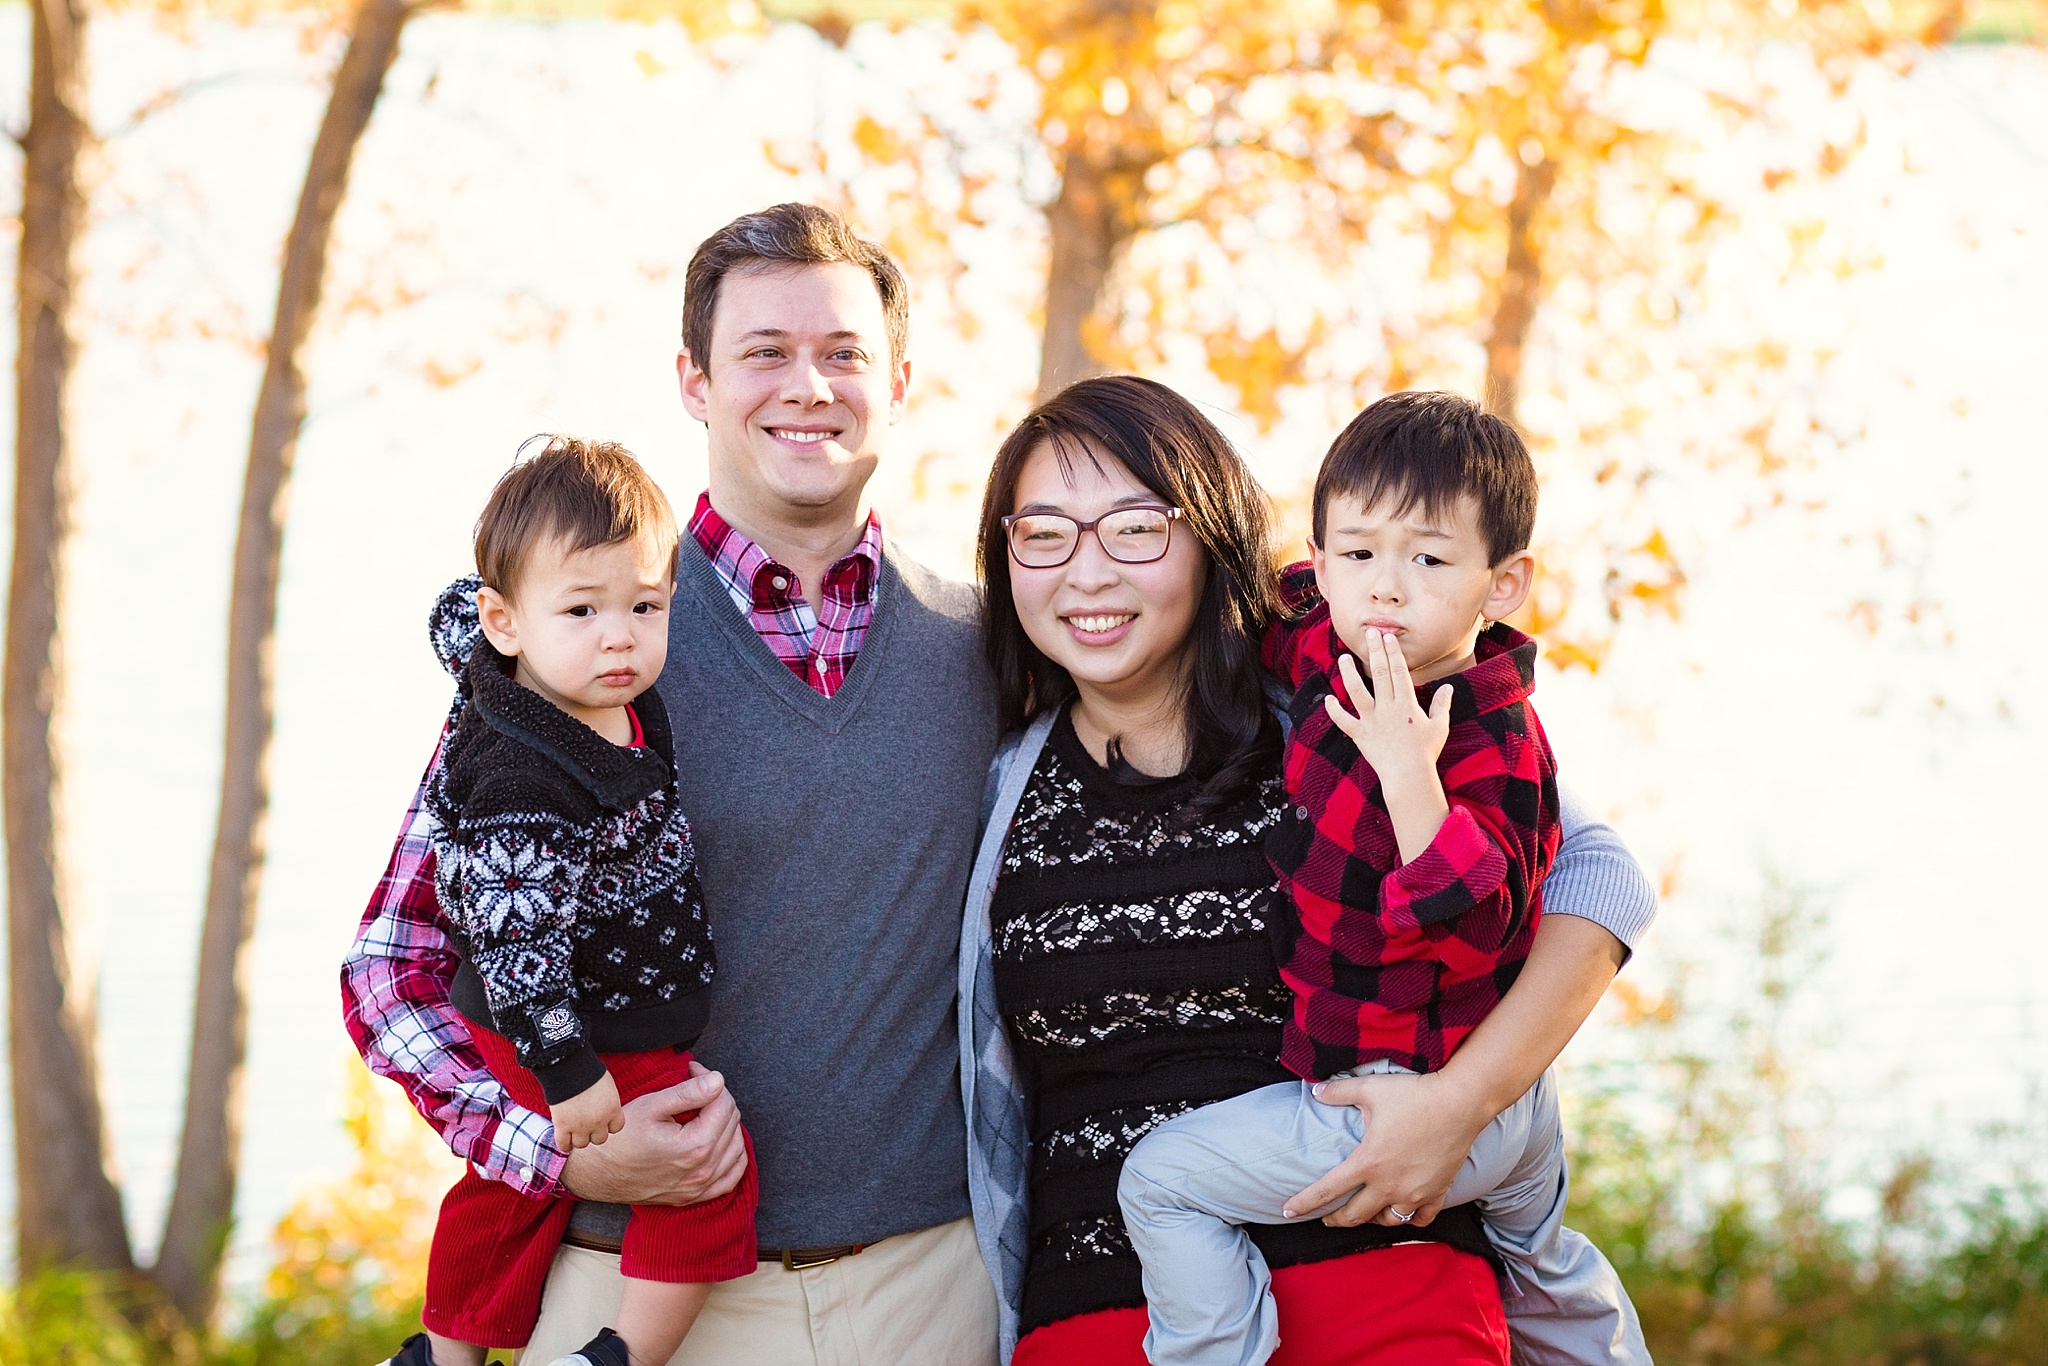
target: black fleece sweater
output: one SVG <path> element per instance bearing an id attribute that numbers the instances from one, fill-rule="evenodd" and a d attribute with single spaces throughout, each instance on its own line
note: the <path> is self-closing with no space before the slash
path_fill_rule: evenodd
<path id="1" fill-rule="evenodd" d="M 439 829 L 435 841 L 437 889 L 465 962 L 451 995 L 465 1016 L 510 1038 L 552 1104 L 579 1094 L 603 1075 L 599 1053 L 691 1046 L 707 1021 L 714 956 L 689 827 L 676 799 L 670 727 L 659 695 L 651 689 L 634 701 L 645 744 L 617 746 L 512 678 L 512 663 L 474 629 L 474 605 L 444 600 L 433 624 L 436 648 L 461 681 L 466 699 L 427 793 Z"/>

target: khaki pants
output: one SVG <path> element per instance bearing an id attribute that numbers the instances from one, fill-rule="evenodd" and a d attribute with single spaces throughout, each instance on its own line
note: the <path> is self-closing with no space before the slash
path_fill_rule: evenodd
<path id="1" fill-rule="evenodd" d="M 994 1290 L 979 1253 L 971 1220 L 885 1239 L 852 1257 L 797 1272 L 766 1262 L 750 1276 L 718 1284 L 670 1366 L 995 1366 L 997 1318 Z M 622 1291 L 618 1256 L 564 1245 L 558 1251 L 546 1285 L 539 1322 L 527 1348 L 517 1357 L 522 1366 L 543 1366 L 579 1347 L 616 1319 Z"/>

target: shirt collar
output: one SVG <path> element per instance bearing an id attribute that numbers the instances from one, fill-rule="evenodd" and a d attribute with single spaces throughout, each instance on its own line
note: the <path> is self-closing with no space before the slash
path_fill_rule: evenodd
<path id="1" fill-rule="evenodd" d="M 736 598 L 744 598 L 757 608 L 773 608 L 800 596 L 795 574 L 713 510 L 708 491 L 701 493 L 689 522 L 689 531 Z M 882 533 L 878 515 L 871 511 L 862 535 L 851 552 L 834 563 L 825 574 L 828 589 L 846 583 L 851 589 L 850 598 L 863 601 L 871 598 L 879 575 L 882 547 Z"/>

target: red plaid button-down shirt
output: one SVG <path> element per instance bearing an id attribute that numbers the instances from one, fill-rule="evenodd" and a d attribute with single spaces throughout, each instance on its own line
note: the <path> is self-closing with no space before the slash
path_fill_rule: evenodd
<path id="1" fill-rule="evenodd" d="M 424 801 L 424 777 L 340 973 L 344 1020 L 355 1046 L 373 1072 L 396 1081 L 418 1112 L 478 1174 L 535 1197 L 556 1195 L 565 1157 L 554 1145 L 550 1118 L 519 1106 L 490 1073 L 448 995 L 460 962 L 436 897 L 432 813 Z M 779 657 L 816 690 L 829 698 L 851 669 L 872 618 L 881 551 L 880 523 L 872 515 L 859 545 L 827 571 L 823 612 L 812 612 L 795 577 L 711 510 L 707 497 L 701 498 L 689 526 L 740 609 Z M 451 710 L 442 741 L 458 717 Z M 441 759 L 438 743 L 427 775 Z"/>
<path id="2" fill-rule="evenodd" d="M 872 618 L 881 557 L 881 527 L 872 513 L 859 543 L 825 572 L 821 608 L 813 610 L 796 575 L 713 511 L 707 493 L 701 494 L 689 524 L 690 533 L 709 559 L 736 605 L 775 654 L 812 688 L 828 699 L 839 690 L 859 651 Z"/>
<path id="3" fill-rule="evenodd" d="M 1503 997 L 1526 959 L 1541 914 L 1541 884 L 1560 847 L 1560 817 L 1554 760 L 1530 698 L 1536 643 L 1505 624 L 1481 635 L 1473 666 L 1442 681 L 1454 688 L 1450 733 L 1437 765 L 1451 812 L 1427 850 L 1404 865 L 1377 776 L 1349 738 L 1329 720 L 1322 699 L 1342 689 L 1336 666 L 1343 651 L 1326 606 L 1318 602 L 1306 616 L 1273 626 L 1263 646 L 1266 665 L 1297 689 L 1283 765 L 1295 817 L 1270 835 L 1266 852 L 1295 911 L 1276 953 L 1295 1002 L 1283 1033 L 1281 1063 L 1312 1081 L 1380 1059 L 1421 1072 L 1435 1071 Z M 1286 595 L 1297 604 L 1314 597 L 1306 565 L 1287 570 Z"/>

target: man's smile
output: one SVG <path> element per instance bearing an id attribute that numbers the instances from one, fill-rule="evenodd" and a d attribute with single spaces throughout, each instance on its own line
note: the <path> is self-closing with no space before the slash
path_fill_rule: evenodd
<path id="1" fill-rule="evenodd" d="M 780 440 L 803 446 L 815 446 L 835 438 L 841 433 L 839 428 L 808 428 L 777 426 L 768 428 L 769 434 Z"/>

